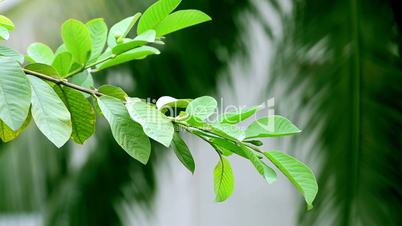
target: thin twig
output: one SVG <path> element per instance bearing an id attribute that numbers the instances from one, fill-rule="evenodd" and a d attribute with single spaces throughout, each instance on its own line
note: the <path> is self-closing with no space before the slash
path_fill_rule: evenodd
<path id="1" fill-rule="evenodd" d="M 40 73 L 26 69 L 23 69 L 23 71 L 27 74 L 37 77 L 41 79 L 49 81 L 59 85 L 63 85 L 74 89 L 97 97 L 103 96 L 105 95 L 95 90 L 86 88 L 69 82 L 65 79 L 60 78 L 56 78 Z"/>

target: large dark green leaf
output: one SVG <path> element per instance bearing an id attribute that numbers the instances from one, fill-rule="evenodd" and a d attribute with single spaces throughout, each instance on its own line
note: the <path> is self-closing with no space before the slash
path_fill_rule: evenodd
<path id="1" fill-rule="evenodd" d="M 89 138 L 93 135 L 95 131 L 96 119 L 96 115 L 94 110 L 91 104 L 84 94 L 78 91 L 68 87 L 63 87 L 61 91 L 63 92 L 60 95 L 66 106 L 69 110 L 71 114 L 72 132 L 71 136 L 72 140 L 79 144 L 82 144 Z"/>
<path id="2" fill-rule="evenodd" d="M 31 90 L 29 82 L 17 61 L 11 58 L 0 57 L 0 119 L 8 126 L 15 131 L 21 127 L 26 119 L 28 114 L 31 100 Z"/>
<path id="3" fill-rule="evenodd" d="M 70 113 L 62 101 L 54 90 L 44 81 L 36 77 L 32 76 L 27 76 L 30 80 L 32 89 L 32 116 L 37 126 L 42 133 L 54 144 L 59 148 L 65 144 L 69 139 L 72 132 L 72 128 L 71 117 Z"/>
<path id="4" fill-rule="evenodd" d="M 107 96 L 102 97 L 98 98 L 98 104 L 103 114 L 109 123 L 112 131 L 113 136 L 117 142 L 130 156 L 144 164 L 148 162 L 150 155 L 151 151 L 151 147 L 149 139 L 143 131 L 142 127 L 131 119 L 122 101 L 116 98 Z"/>
<path id="5" fill-rule="evenodd" d="M 194 174 L 195 168 L 195 163 L 191 153 L 188 147 L 184 141 L 177 132 L 175 132 L 173 138 L 172 146 L 175 153 L 177 157 L 180 161 L 188 170 Z"/>

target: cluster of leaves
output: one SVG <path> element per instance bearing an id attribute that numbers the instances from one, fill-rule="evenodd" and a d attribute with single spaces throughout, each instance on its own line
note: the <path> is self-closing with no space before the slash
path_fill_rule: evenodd
<path id="1" fill-rule="evenodd" d="M 318 189 L 314 175 L 308 167 L 292 157 L 277 151 L 264 152 L 257 147 L 263 145 L 259 138 L 283 136 L 296 134 L 301 131 L 287 119 L 280 116 L 272 116 L 261 118 L 253 122 L 244 131 L 235 125 L 255 115 L 261 106 L 224 113 L 214 122 L 207 121 L 216 110 L 218 104 L 214 98 L 205 96 L 193 100 L 187 99 L 178 100 L 170 97 L 161 97 L 155 105 L 140 99 L 129 97 L 121 88 L 105 84 L 95 89 L 92 76 L 93 73 L 130 61 L 143 59 L 148 56 L 161 53 L 155 46 L 164 44 L 163 37 L 175 31 L 208 21 L 210 17 L 198 10 L 181 10 L 174 12 L 181 0 L 159 0 L 142 14 L 138 13 L 117 23 L 108 29 L 103 19 L 94 19 L 85 24 L 77 20 L 68 20 L 62 25 L 61 34 L 64 42 L 55 52 L 45 44 L 37 43 L 30 45 L 25 56 L 10 48 L 0 46 L 0 138 L 5 142 L 11 141 L 20 135 L 33 119 L 40 131 L 57 147 L 62 147 L 70 138 L 77 143 L 82 144 L 95 133 L 96 112 L 107 120 L 116 141 L 130 156 L 144 164 L 148 162 L 151 151 L 151 139 L 167 147 L 172 147 L 179 160 L 193 173 L 195 169 L 195 164 L 190 151 L 178 131 L 182 129 L 207 141 L 220 156 L 214 174 L 216 201 L 225 201 L 234 191 L 234 176 L 227 157 L 234 154 L 249 160 L 269 184 L 276 180 L 276 172 L 263 160 L 264 158 L 277 167 L 296 187 L 304 196 L 310 209 Z M 136 36 L 132 38 L 127 37 L 137 22 Z M 169 114 L 173 109 L 176 114 Z"/>

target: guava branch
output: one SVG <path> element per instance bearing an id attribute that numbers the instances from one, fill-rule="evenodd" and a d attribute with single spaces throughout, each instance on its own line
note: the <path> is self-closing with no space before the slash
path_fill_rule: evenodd
<path id="1" fill-rule="evenodd" d="M 37 72 L 26 69 L 23 69 L 23 71 L 27 74 L 37 77 L 41 79 L 46 80 L 59 85 L 63 85 L 79 91 L 82 92 L 89 94 L 96 97 L 104 96 L 105 95 L 93 89 L 89 89 L 69 82 L 68 81 L 67 79 L 60 78 L 56 78 Z"/>

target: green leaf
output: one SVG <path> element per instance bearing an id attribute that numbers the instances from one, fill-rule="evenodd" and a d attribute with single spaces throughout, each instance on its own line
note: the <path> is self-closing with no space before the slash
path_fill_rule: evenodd
<path id="1" fill-rule="evenodd" d="M 61 99 L 58 96 L 54 90 L 44 81 L 36 77 L 28 75 L 29 80 L 30 79 L 32 90 L 32 116 L 37 126 L 42 133 L 54 144 L 59 148 L 65 144 L 69 139 L 71 135 L 72 131 L 71 115 Z"/>
<path id="2" fill-rule="evenodd" d="M 174 127 L 171 121 L 164 115 L 154 107 L 148 104 L 137 99 L 132 98 L 127 101 L 126 106 L 130 115 L 132 119 L 140 124 L 143 128 L 145 133 L 151 138 L 167 147 L 169 147 L 173 138 L 174 131 Z"/>
<path id="3" fill-rule="evenodd" d="M 159 50 L 155 48 L 147 46 L 142 46 L 126 52 L 122 54 L 99 65 L 98 66 L 97 70 L 102 70 L 110 67 L 128 62 L 134 60 L 138 60 L 143 59 L 149 55 L 158 54 L 160 54 Z"/>
<path id="4" fill-rule="evenodd" d="M 202 120 L 205 120 L 214 113 L 217 107 L 217 101 L 213 98 L 208 96 L 204 96 L 195 99 L 188 105 L 186 111 L 190 116 L 194 116 Z"/>
<path id="5" fill-rule="evenodd" d="M 242 146 L 244 152 L 250 161 L 261 175 L 262 175 L 269 184 L 271 184 L 277 180 L 277 175 L 273 169 L 266 164 L 252 151 L 245 146 Z"/>
<path id="6" fill-rule="evenodd" d="M 92 76 L 88 70 L 86 70 L 82 72 L 75 75 L 71 77 L 70 82 L 77 85 L 82 86 L 82 87 L 90 89 L 94 87 L 94 81 Z"/>
<path id="7" fill-rule="evenodd" d="M 152 43 L 154 42 L 156 37 L 156 33 L 155 30 L 149 30 L 139 35 L 135 38 L 134 39 L 127 42 L 121 43 L 112 48 L 112 52 L 117 55 L 135 48 L 141 46 L 142 46 L 148 43 Z"/>
<path id="8" fill-rule="evenodd" d="M 150 29 L 153 29 L 163 20 L 180 4 L 181 0 L 159 0 L 148 8 L 144 13 L 141 18 L 138 25 L 137 30 L 137 34 L 140 34 Z"/>
<path id="9" fill-rule="evenodd" d="M 62 94 L 59 94 L 62 98 L 63 101 L 70 112 L 71 113 L 72 131 L 71 137 L 73 141 L 79 144 L 84 144 L 85 141 L 93 135 L 95 131 L 96 119 L 96 115 L 94 110 L 91 104 L 87 98 L 80 92 L 68 87 L 63 87 L 61 90 Z"/>
<path id="10" fill-rule="evenodd" d="M 0 40 L 8 40 L 10 36 L 9 32 L 10 31 L 5 28 L 1 26 L 0 27 Z"/>
<path id="11" fill-rule="evenodd" d="M 98 18 L 90 21 L 86 24 L 89 30 L 92 42 L 92 50 L 90 58 L 89 62 L 90 61 L 94 61 L 100 56 L 103 51 L 105 47 L 106 41 L 107 41 L 108 29 L 106 24 L 102 18 Z"/>
<path id="12" fill-rule="evenodd" d="M 244 152 L 243 148 L 231 142 L 221 138 L 212 138 L 209 140 L 221 150 L 222 149 L 227 152 L 228 151 L 232 152 L 247 159 L 248 159 L 248 157 L 246 153 Z"/>
<path id="13" fill-rule="evenodd" d="M 65 22 L 62 26 L 62 37 L 66 48 L 72 55 L 74 60 L 83 66 L 87 63 L 91 55 L 92 45 L 91 35 L 87 26 L 78 20 L 70 19 Z"/>
<path id="14" fill-rule="evenodd" d="M 65 44 L 61 44 L 56 50 L 55 55 L 56 53 L 56 55 L 64 52 L 68 52 L 68 51 L 65 46 Z"/>
<path id="15" fill-rule="evenodd" d="M 157 37 L 160 37 L 173 32 L 189 27 L 205 22 L 210 21 L 211 19 L 208 15 L 198 10 L 181 10 L 175 12 L 168 16 L 155 27 L 156 33 L 157 33 Z"/>
<path id="16" fill-rule="evenodd" d="M 44 64 L 51 65 L 54 59 L 54 54 L 51 48 L 46 45 L 42 43 L 33 43 L 28 47 L 27 52 L 28 58 L 31 62 L 32 63 L 40 63 Z"/>
<path id="17" fill-rule="evenodd" d="M 109 96 L 111 96 L 121 100 L 124 101 L 128 98 L 128 96 L 125 92 L 124 90 L 119 87 L 117 87 L 110 85 L 102 85 L 102 86 L 98 88 L 98 90 L 99 92 Z"/>
<path id="18" fill-rule="evenodd" d="M 239 109 L 234 111 L 226 112 L 223 114 L 219 116 L 219 121 L 222 123 L 232 124 L 236 124 L 247 119 L 256 113 L 260 110 L 264 108 L 263 107 L 262 105 L 258 105 L 260 106 L 256 106 L 244 109 Z"/>
<path id="19" fill-rule="evenodd" d="M 234 125 L 229 124 L 225 124 L 215 123 L 216 124 L 211 124 L 211 128 L 212 127 L 214 132 L 224 137 L 231 139 L 233 139 L 233 138 L 239 141 L 242 141 L 245 137 L 245 132 L 240 129 Z"/>
<path id="20" fill-rule="evenodd" d="M 8 18 L 2 15 L 0 15 L 0 26 L 6 28 L 8 30 L 13 30 L 15 27 L 14 23 Z"/>
<path id="21" fill-rule="evenodd" d="M 258 138 L 267 137 L 271 137 L 291 135 L 296 134 L 302 131 L 287 119 L 283 117 L 278 115 L 273 115 L 275 116 L 271 116 L 259 119 L 250 124 L 246 130 L 246 138 L 253 138 L 260 137 Z"/>
<path id="22" fill-rule="evenodd" d="M 52 65 L 57 71 L 61 77 L 64 77 L 69 73 L 72 66 L 73 61 L 71 53 L 67 52 L 62 52 L 57 54 L 56 55 L 54 61 L 53 60 Z"/>
<path id="23" fill-rule="evenodd" d="M 194 174 L 195 168 L 195 163 L 191 153 L 188 147 L 184 141 L 177 132 L 175 132 L 173 138 L 172 146 L 175 153 L 177 157 L 180 161 L 188 170 Z"/>
<path id="24" fill-rule="evenodd" d="M 143 131 L 142 127 L 131 119 L 122 101 L 113 97 L 103 96 L 98 99 L 98 104 L 105 117 L 109 123 L 114 137 L 117 142 L 130 156 L 144 164 L 148 162 L 151 151 L 151 145 L 149 139 Z"/>
<path id="25" fill-rule="evenodd" d="M 310 168 L 305 165 L 305 164 L 290 156 L 281 152 L 272 151 L 270 152 L 265 152 L 264 154 L 273 164 L 277 166 L 280 171 L 285 175 L 304 196 L 309 210 L 314 206 L 312 204 L 315 198 L 318 191 L 318 186 L 314 175 Z"/>
<path id="26" fill-rule="evenodd" d="M 256 146 L 262 146 L 263 144 L 263 142 L 259 140 L 246 140 L 248 141 L 244 141 L 244 142 L 252 144 Z"/>
<path id="27" fill-rule="evenodd" d="M 27 117 L 29 110 L 31 99 L 31 90 L 29 82 L 17 61 L 11 58 L 0 57 L 0 120 L 1 120 L 14 131 L 18 130 L 23 124 Z"/>
<path id="28" fill-rule="evenodd" d="M 25 66 L 25 70 L 26 68 L 27 70 L 43 74 L 56 78 L 59 78 L 60 76 L 55 68 L 49 65 L 44 64 L 40 63 L 32 63 L 34 64 L 29 64 Z"/>
<path id="29" fill-rule="evenodd" d="M 22 64 L 24 61 L 24 56 L 15 50 L 7 47 L 5 46 L 1 46 L 0 44 L 0 56 L 2 56 L 12 58 L 18 62 L 18 63 Z"/>
<path id="30" fill-rule="evenodd" d="M 133 16 L 126 18 L 112 26 L 109 33 L 107 41 L 109 47 L 112 48 L 117 45 L 117 41 L 116 38 L 118 39 L 122 39 L 126 37 L 141 15 L 141 13 L 138 13 Z"/>
<path id="31" fill-rule="evenodd" d="M 214 189 L 216 196 L 216 201 L 218 202 L 222 202 L 226 200 L 226 199 L 230 197 L 234 190 L 234 178 L 231 166 L 229 161 L 226 159 L 222 157 L 218 164 L 216 166 L 214 172 Z"/>
<path id="32" fill-rule="evenodd" d="M 29 113 L 27 118 L 21 127 L 16 131 L 14 131 L 10 128 L 1 120 L 0 121 L 0 139 L 4 142 L 6 143 L 11 141 L 17 138 L 26 128 L 30 123 L 32 118 L 30 114 Z"/>

